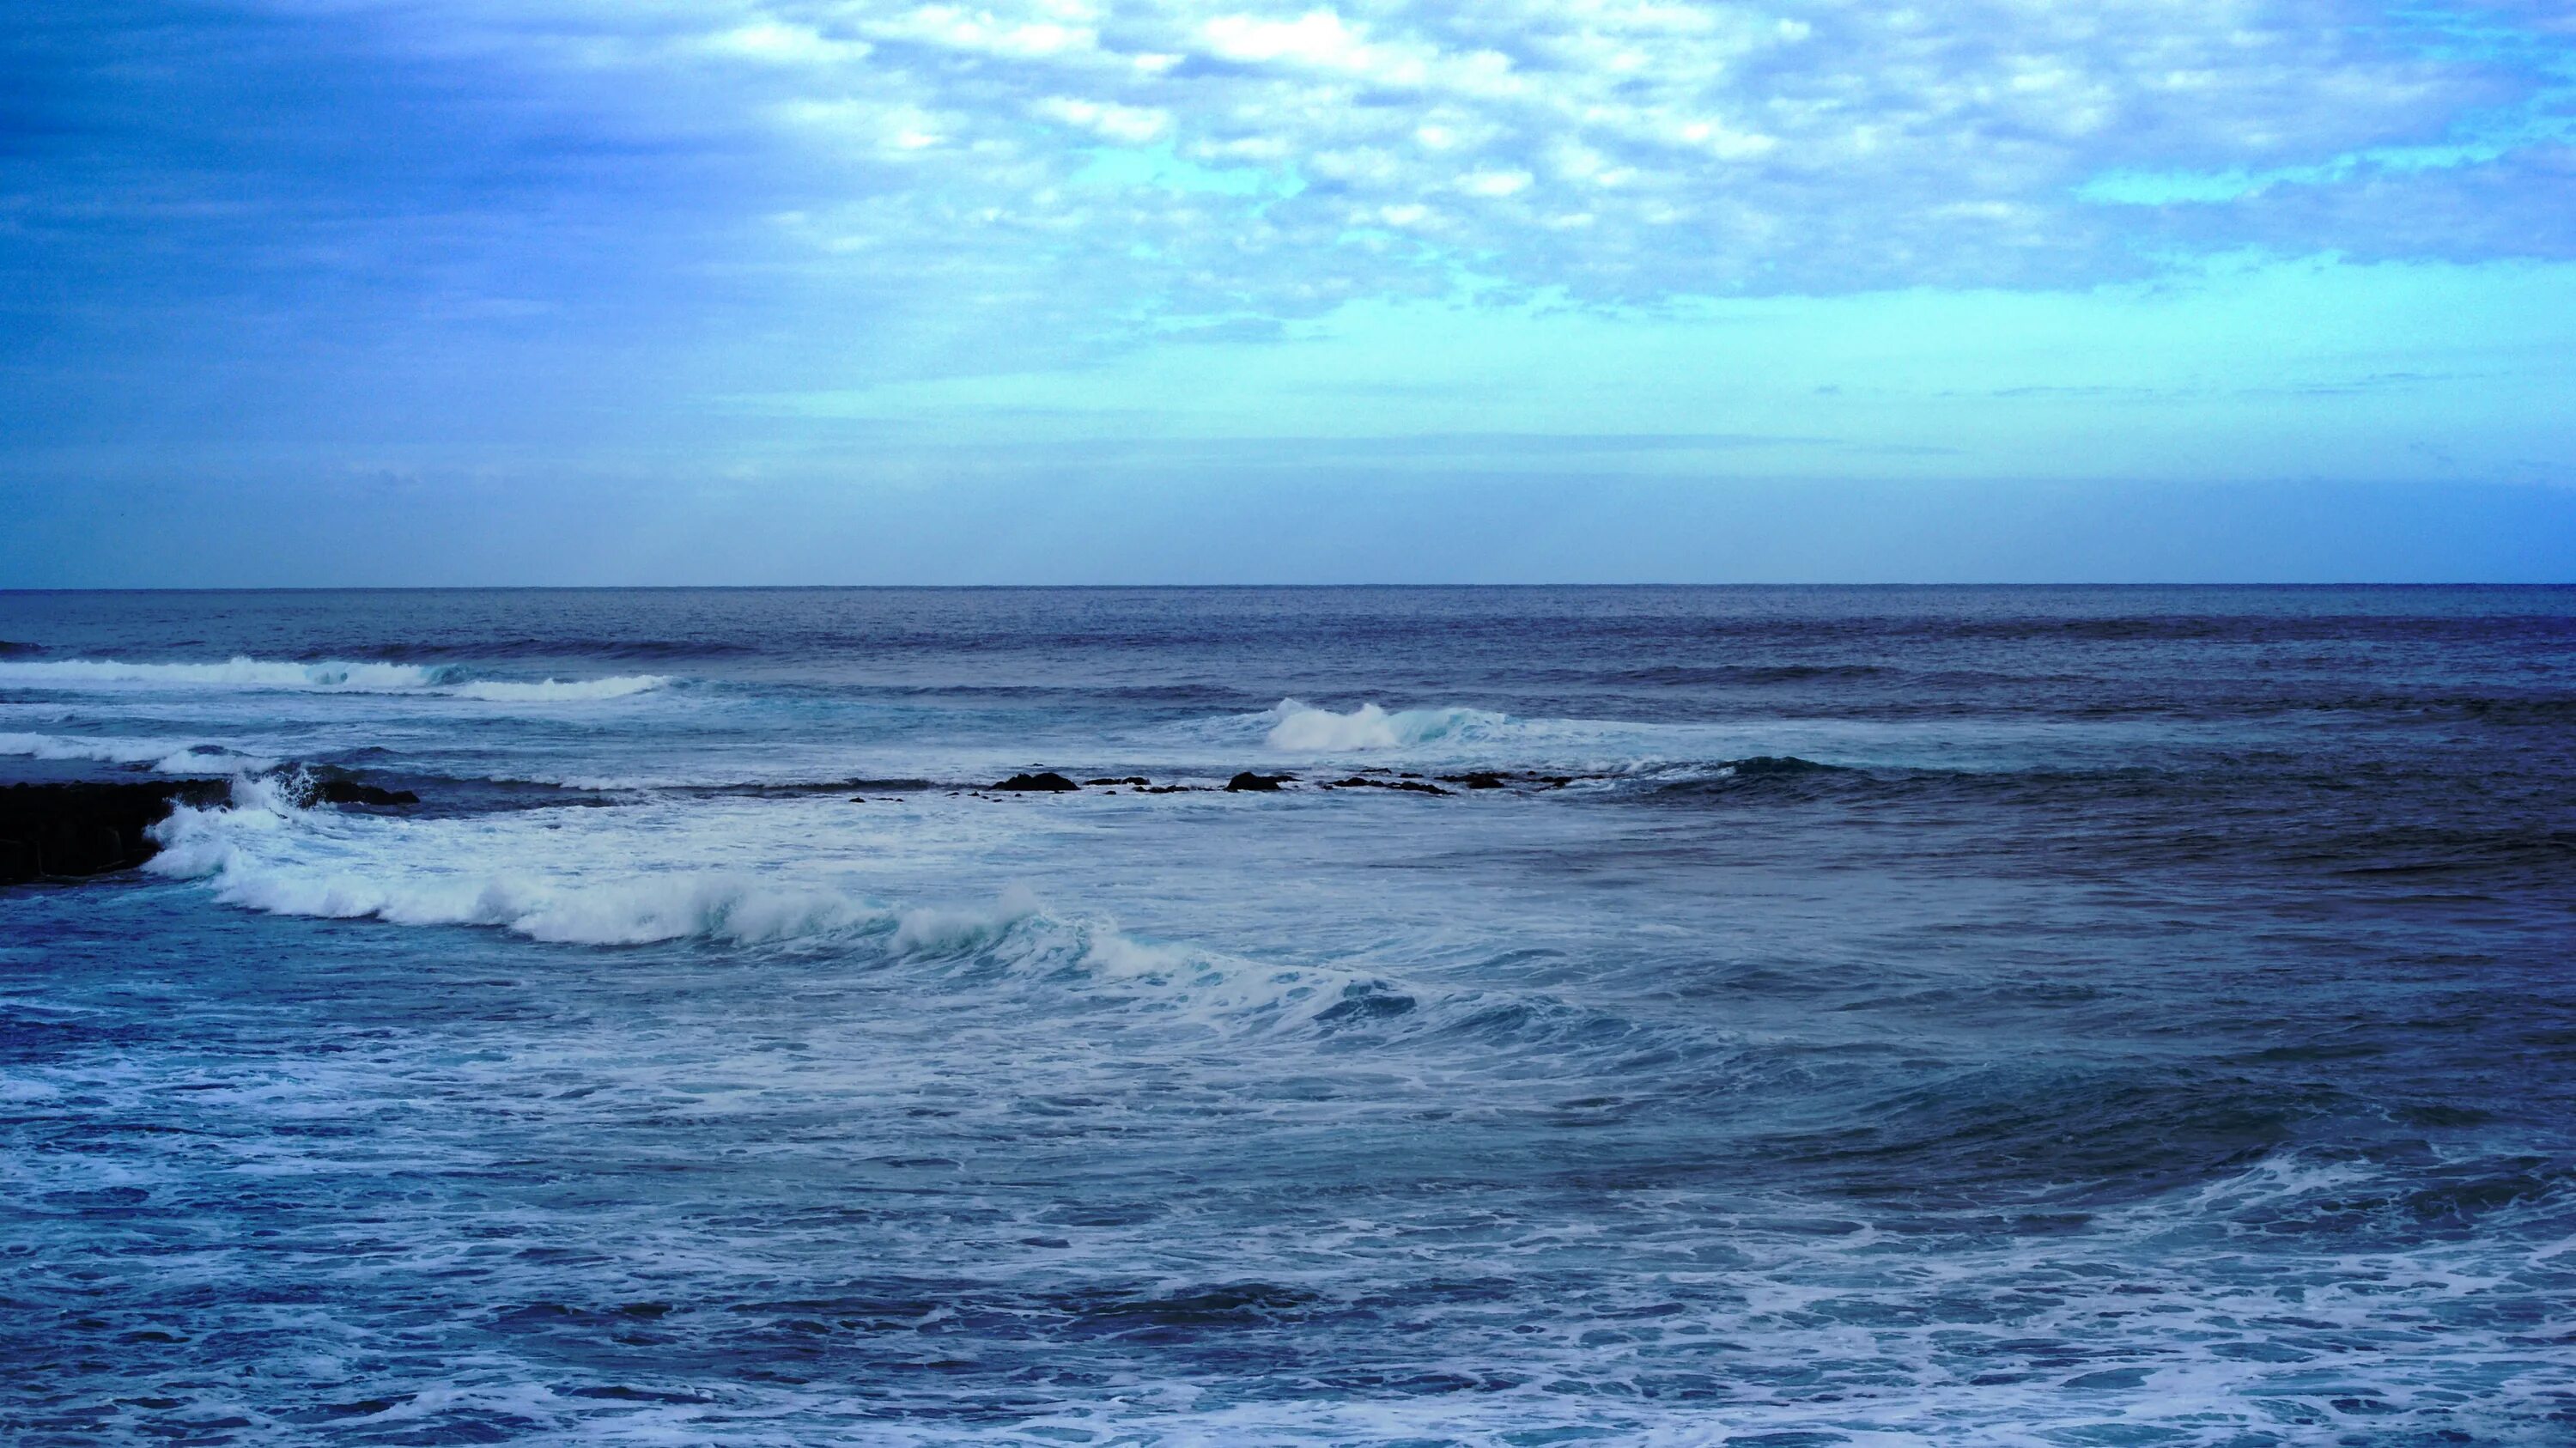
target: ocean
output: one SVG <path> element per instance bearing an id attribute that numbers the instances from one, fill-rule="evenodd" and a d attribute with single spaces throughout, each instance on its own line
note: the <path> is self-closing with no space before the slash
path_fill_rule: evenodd
<path id="1" fill-rule="evenodd" d="M 141 871 L 0 891 L 0 1435 L 12 1444 L 2203 1445 L 2576 1443 L 2576 590 L 2503 588 L 1527 589 L 0 593 L 0 776 L 230 781 L 170 815 Z M 327 803 L 332 780 L 417 794 L 418 804 Z M 1076 790 L 992 789 L 1053 771 Z"/>

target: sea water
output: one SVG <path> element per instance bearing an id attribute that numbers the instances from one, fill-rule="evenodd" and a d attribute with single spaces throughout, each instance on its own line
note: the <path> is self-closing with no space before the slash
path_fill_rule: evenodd
<path id="1" fill-rule="evenodd" d="M 0 892 L 0 1430 L 10 1443 L 1295 1444 L 2392 1444 L 2576 1442 L 2576 592 L 2514 589 L 1452 590 L 504 592 L 0 595 L 0 773 L 230 781 L 166 822 L 144 872 Z M 410 808 L 312 804 L 314 779 L 416 791 Z M 1126 782 L 1037 795 L 988 786 L 1041 770 Z"/>

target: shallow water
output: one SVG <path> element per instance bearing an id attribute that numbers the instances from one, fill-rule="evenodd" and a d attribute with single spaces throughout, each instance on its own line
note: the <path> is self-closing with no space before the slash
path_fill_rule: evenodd
<path id="1" fill-rule="evenodd" d="M 0 1424 L 13 1442 L 2186 1444 L 2568 1442 L 2576 1422 L 2576 590 L 1766 590 L 1762 589 L 0 595 L 0 768 L 26 776 L 234 775 L 230 807 L 182 811 L 140 876 L 0 893 Z M 329 768 L 423 795 L 416 810 L 300 807 L 299 781 Z M 1004 796 L 974 787 L 1032 768 L 1196 787 Z M 1277 794 L 1216 789 L 1240 769 L 1297 776 Z M 1319 786 L 1411 776 L 1446 793 Z"/>

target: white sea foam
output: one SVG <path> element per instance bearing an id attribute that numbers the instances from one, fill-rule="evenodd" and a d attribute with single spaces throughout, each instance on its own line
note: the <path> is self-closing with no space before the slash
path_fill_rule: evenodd
<path id="1" fill-rule="evenodd" d="M 1372 702 L 1345 714 L 1316 708 L 1292 698 L 1284 699 L 1264 716 L 1272 721 L 1265 740 L 1271 749 L 1294 753 L 1345 753 L 1392 750 L 1448 742 L 1463 742 L 1493 734 L 1511 722 L 1502 714 L 1461 707 L 1409 710 L 1390 713 Z"/>
<path id="2" fill-rule="evenodd" d="M 526 682 L 467 678 L 463 667 L 334 660 L 314 662 L 271 661 L 238 656 L 220 663 L 135 663 L 113 660 L 66 660 L 35 662 L 0 662 L 0 685 L 64 689 L 215 690 L 425 695 L 505 703 L 575 702 L 614 699 L 661 688 L 671 682 L 666 676 L 646 675 Z"/>

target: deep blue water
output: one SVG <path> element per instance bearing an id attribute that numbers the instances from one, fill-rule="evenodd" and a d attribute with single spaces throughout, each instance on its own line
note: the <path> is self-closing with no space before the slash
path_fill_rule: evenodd
<path id="1" fill-rule="evenodd" d="M 181 810 L 146 873 L 0 892 L 0 1431 L 10 1443 L 2395 1444 L 2576 1442 L 2576 591 L 2539 589 L 1423 590 L 0 594 L 0 773 L 233 779 L 228 806 Z M 975 787 L 1036 768 L 1198 789 L 1002 796 Z M 409 811 L 299 804 L 332 771 L 423 796 Z M 1241 769 L 1296 776 L 1273 794 L 1213 789 Z"/>

